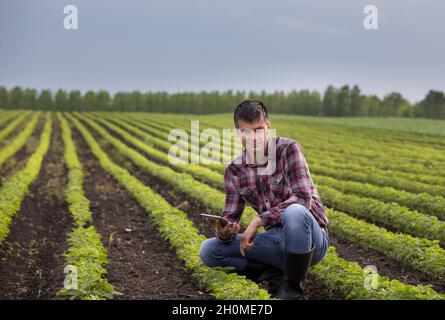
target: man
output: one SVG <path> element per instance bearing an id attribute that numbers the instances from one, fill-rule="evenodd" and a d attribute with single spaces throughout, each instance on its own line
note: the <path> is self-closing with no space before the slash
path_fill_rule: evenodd
<path id="1" fill-rule="evenodd" d="M 226 198 L 225 208 L 222 214 L 229 223 L 224 227 L 218 222 L 213 224 L 216 237 L 208 239 L 202 244 L 199 255 L 208 267 L 221 266 L 233 266 L 239 274 L 243 274 L 257 281 L 269 280 L 269 291 L 272 295 L 282 299 L 300 299 L 304 291 L 302 284 L 310 267 L 320 262 L 327 252 L 330 242 L 328 232 L 328 220 L 320 197 L 312 179 L 300 145 L 293 140 L 282 137 L 274 138 L 269 135 L 270 124 L 266 107 L 262 102 L 254 100 L 246 100 L 238 105 L 234 113 L 234 123 L 242 139 L 243 151 L 226 169 L 224 177 Z M 238 234 L 240 227 L 239 222 L 246 204 L 252 206 L 259 214 L 250 223 L 242 234 Z M 265 226 L 265 232 L 256 234 L 260 226 Z M 265 170 L 271 166 L 274 170 Z"/>

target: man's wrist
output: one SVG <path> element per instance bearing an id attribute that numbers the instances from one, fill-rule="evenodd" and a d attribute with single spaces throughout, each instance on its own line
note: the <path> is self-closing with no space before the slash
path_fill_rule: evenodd
<path id="1" fill-rule="evenodd" d="M 265 223 L 261 216 L 258 216 L 256 217 L 251 221 L 255 224 L 255 226 L 258 228 L 262 226 L 265 226 Z"/>
<path id="2" fill-rule="evenodd" d="M 234 237 L 234 236 L 227 238 L 223 238 L 219 235 L 217 231 L 215 231 L 215 235 L 218 240 L 223 243 L 227 243 L 232 241 Z"/>

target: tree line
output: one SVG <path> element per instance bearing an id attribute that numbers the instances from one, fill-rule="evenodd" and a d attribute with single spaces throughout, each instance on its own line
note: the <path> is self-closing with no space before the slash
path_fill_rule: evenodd
<path id="1" fill-rule="evenodd" d="M 303 90 L 299 91 L 294 90 L 289 92 L 278 91 L 272 92 L 221 91 L 169 93 L 164 91 L 158 92 L 119 92 L 113 95 L 104 90 L 96 91 L 88 91 L 82 94 L 79 90 L 68 91 L 60 89 L 55 92 L 48 90 L 39 90 L 16 86 L 10 89 L 0 86 L 0 109 L 24 109 L 62 111 L 99 111 L 144 112 L 203 114 L 231 112 L 241 101 L 248 98 L 257 99 L 263 101 L 272 113 L 307 115 L 318 116 L 377 116 L 416 117 L 440 119 L 445 119 L 445 94 L 440 91 L 430 90 L 422 100 L 413 105 L 399 93 L 395 92 L 390 93 L 381 98 L 375 95 L 364 95 L 356 84 L 352 87 L 345 85 L 338 88 L 329 85 L 322 95 L 316 91 Z"/>

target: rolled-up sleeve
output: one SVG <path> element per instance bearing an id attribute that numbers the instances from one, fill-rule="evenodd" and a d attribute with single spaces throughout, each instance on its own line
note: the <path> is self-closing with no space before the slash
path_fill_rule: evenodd
<path id="1" fill-rule="evenodd" d="M 233 174 L 229 167 L 225 170 L 224 179 L 224 187 L 226 196 L 225 201 L 225 207 L 223 211 L 222 216 L 226 219 L 233 222 L 239 222 L 240 219 L 245 208 L 245 201 L 240 197 L 238 189 L 239 185 L 239 178 Z"/>

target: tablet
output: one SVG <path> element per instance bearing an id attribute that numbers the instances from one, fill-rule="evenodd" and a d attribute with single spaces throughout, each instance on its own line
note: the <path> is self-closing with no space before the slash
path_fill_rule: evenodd
<path id="1" fill-rule="evenodd" d="M 211 220 L 220 221 L 221 225 L 224 226 L 229 222 L 226 219 L 221 216 L 206 214 L 202 214 L 200 215 L 206 218 Z"/>

